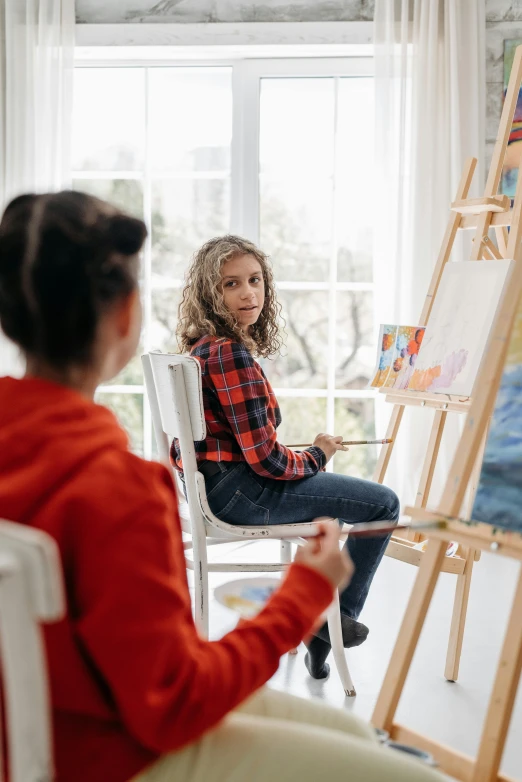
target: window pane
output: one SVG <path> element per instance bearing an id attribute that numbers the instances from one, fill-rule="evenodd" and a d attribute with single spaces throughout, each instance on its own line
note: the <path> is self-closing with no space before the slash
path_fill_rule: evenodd
<path id="1" fill-rule="evenodd" d="M 97 392 L 95 399 L 96 402 L 105 406 L 112 410 L 118 419 L 121 425 L 127 432 L 130 438 L 132 450 L 139 455 L 143 455 L 143 395 L 140 393 L 109 393 Z"/>
<path id="2" fill-rule="evenodd" d="M 149 107 L 150 149 L 153 168 L 163 170 L 191 171 L 228 170 L 230 166 L 230 148 L 232 133 L 232 102 L 231 69 L 227 67 L 213 68 L 194 67 L 190 68 L 170 67 L 166 68 L 150 68 L 149 73 L 150 102 Z"/>
<path id="3" fill-rule="evenodd" d="M 109 180 L 73 179 L 73 189 L 89 193 L 105 200 L 128 213 L 143 219 L 143 192 L 142 183 L 135 180 Z M 136 354 L 127 365 L 116 377 L 109 381 L 106 385 L 140 385 L 144 382 L 141 362 L 141 356 L 143 349 L 141 341 Z M 142 262 L 139 269 L 142 270 Z"/>
<path id="4" fill-rule="evenodd" d="M 279 397 L 278 400 L 282 416 L 282 422 L 278 430 L 278 439 L 282 444 L 305 443 L 312 443 L 317 434 L 325 430 L 326 422 L 326 398 Z"/>
<path id="5" fill-rule="evenodd" d="M 341 282 L 373 282 L 373 227 L 369 222 L 373 213 L 370 207 L 365 214 L 361 204 L 357 203 L 357 193 L 351 188 L 344 184 L 340 184 L 337 191 L 336 210 L 339 216 L 337 220 L 338 232 L 337 265 L 337 279 Z M 349 220 L 345 217 L 349 215 Z M 371 204 L 370 200 L 366 203 Z"/>
<path id="6" fill-rule="evenodd" d="M 348 440 L 356 440 L 375 439 L 374 404 L 372 400 L 366 399 L 335 399 L 335 435 L 339 435 Z M 349 452 L 338 452 L 334 457 L 333 472 L 350 475 L 354 477 L 371 479 L 377 458 L 377 445 L 359 445 L 350 447 Z"/>
<path id="7" fill-rule="evenodd" d="M 95 196 L 108 202 L 133 216 L 143 219 L 143 187 L 141 181 L 125 179 L 118 179 L 114 180 L 104 179 L 73 179 L 73 189 L 85 192 Z"/>
<path id="8" fill-rule="evenodd" d="M 323 280 L 327 277 L 331 253 L 335 92 L 333 78 L 263 78 L 261 82 L 260 115 L 260 245 L 272 257 L 277 280 Z"/>
<path id="9" fill-rule="evenodd" d="M 181 288 L 172 288 L 163 290 L 153 290 L 152 295 L 152 322 L 150 338 L 150 342 L 152 349 L 158 349 L 164 352 L 178 352 L 175 334 L 179 302 L 181 298 Z"/>
<path id="10" fill-rule="evenodd" d="M 337 293 L 336 364 L 336 387 L 344 389 L 362 389 L 366 387 L 370 379 L 375 359 L 375 347 L 373 339 L 373 296 L 371 292 L 343 291 Z"/>
<path id="11" fill-rule="evenodd" d="M 141 357 L 144 351 L 142 342 L 141 340 L 134 356 L 118 375 L 104 385 L 142 385 L 144 381 Z"/>
<path id="12" fill-rule="evenodd" d="M 338 280 L 343 281 L 372 281 L 373 224 L 375 217 L 372 207 L 376 185 L 374 171 L 374 103 L 373 78 L 341 78 L 339 82 L 336 171 L 337 198 L 336 203 L 336 219 L 338 242 Z"/>
<path id="13" fill-rule="evenodd" d="M 263 366 L 273 387 L 301 387 L 326 388 L 327 362 L 328 358 L 326 349 L 328 337 L 328 292 L 291 291 L 279 290 L 278 296 L 283 308 L 283 316 L 286 322 L 285 333 L 285 345 L 282 349 L 282 355 L 266 361 Z"/>
<path id="14" fill-rule="evenodd" d="M 328 273 L 331 250 L 332 204 L 332 179 L 308 180 L 297 180 L 293 179 L 272 181 L 261 177 L 260 186 L 260 241 L 262 249 L 271 256 L 276 279 L 282 281 L 308 280 L 323 281 L 328 278 Z"/>
<path id="15" fill-rule="evenodd" d="M 152 182 L 152 270 L 154 283 L 182 278 L 189 264 L 192 254 L 205 242 L 212 237 L 226 233 L 228 229 L 230 209 L 230 188 L 228 179 L 203 179 L 201 180 L 158 180 Z"/>
<path id="16" fill-rule="evenodd" d="M 144 70 L 140 68 L 120 67 L 96 68 L 75 68 L 73 123 L 73 170 L 136 170 L 143 165 L 145 142 L 145 111 Z"/>
<path id="17" fill-rule="evenodd" d="M 334 78 L 262 78 L 261 83 L 260 108 L 260 173 L 288 176 L 298 173 L 301 178 L 307 178 L 310 174 L 331 175 L 333 170 L 334 108 Z"/>

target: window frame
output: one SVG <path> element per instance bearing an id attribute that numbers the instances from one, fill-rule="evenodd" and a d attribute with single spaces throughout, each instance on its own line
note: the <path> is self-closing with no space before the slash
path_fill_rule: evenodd
<path id="1" fill-rule="evenodd" d="M 154 51 L 154 56 L 144 56 L 140 46 L 129 56 L 127 46 L 124 52 L 116 46 L 95 48 L 77 47 L 74 68 L 111 67 L 139 67 L 145 69 L 145 103 L 146 107 L 150 68 L 158 67 L 226 67 L 231 68 L 232 100 L 232 132 L 230 174 L 230 230 L 259 244 L 259 181 L 260 101 L 261 79 L 266 78 L 317 77 L 333 78 L 336 90 L 341 77 L 373 77 L 373 58 L 368 46 L 351 46 L 352 56 L 326 56 L 325 45 L 318 56 L 299 57 L 299 46 L 293 47 L 297 56 L 273 57 L 275 47 L 256 47 L 256 53 L 265 56 L 227 55 L 227 47 L 215 47 L 207 56 L 190 58 L 169 55 L 161 57 L 161 52 Z M 294 290 L 327 291 L 329 312 L 328 341 L 328 355 L 333 356 L 336 330 L 337 292 L 342 291 L 374 291 L 375 283 L 337 282 L 337 249 L 334 240 L 328 280 L 315 282 L 294 280 L 277 283 L 279 290 Z M 374 399 L 376 395 L 372 389 L 353 390 L 335 389 L 335 363 L 329 360 L 326 388 L 274 388 L 279 397 L 326 398 L 326 431 L 334 432 L 335 399 Z M 152 174 L 148 146 L 148 118 L 146 109 L 145 126 L 145 160 L 143 169 L 132 172 L 108 171 L 72 171 L 72 177 L 77 180 L 92 178 L 103 179 L 132 178 L 142 182 L 144 219 L 150 227 Z M 150 233 L 144 248 L 143 283 L 144 324 L 143 333 L 145 351 L 152 349 L 149 338 L 152 319 L 151 239 Z M 145 458 L 152 457 L 152 423 L 144 385 L 106 385 L 99 388 L 100 393 L 135 393 L 143 395 L 143 449 Z M 181 287 L 182 281 L 177 279 L 172 287 Z M 335 202 L 332 207 L 332 217 L 335 213 Z M 354 53 L 361 49 L 361 57 Z"/>

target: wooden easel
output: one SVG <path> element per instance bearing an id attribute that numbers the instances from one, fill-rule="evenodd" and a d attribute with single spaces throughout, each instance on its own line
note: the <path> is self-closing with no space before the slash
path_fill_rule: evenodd
<path id="1" fill-rule="evenodd" d="M 406 407 L 427 407 L 435 411 L 415 501 L 415 508 L 425 508 L 427 505 L 441 442 L 448 413 L 468 414 L 472 400 L 448 395 L 389 389 L 381 389 L 387 402 L 393 403 L 393 407 L 386 435 L 393 442 L 382 447 L 373 477 L 375 481 L 383 484 Z M 479 551 L 461 546 L 457 556 L 445 557 L 441 571 L 457 575 L 457 581 L 444 675 L 448 680 L 456 681 L 458 674 L 469 592 L 474 562 L 481 556 Z M 464 215 L 467 208 L 466 200 L 477 162 L 476 158 L 470 158 L 466 162 L 434 271 L 418 324 L 423 327 L 427 325 L 445 265 L 449 260 L 455 239 L 459 230 L 468 227 Z M 398 533 L 392 536 L 385 555 L 419 567 L 427 553 L 415 548 L 415 544 L 422 539 L 420 535 L 411 533 L 404 536 Z M 472 506 L 483 453 L 483 444 L 478 450 L 475 470 L 469 484 L 468 505 L 470 511 Z M 486 254 L 483 242 L 474 242 L 472 259 L 479 260 Z M 471 207 L 478 210 L 481 205 Z"/>
<path id="2" fill-rule="evenodd" d="M 513 258 L 515 249 L 513 229 L 521 218 L 517 206 L 510 211 L 510 197 L 498 194 L 503 162 L 521 81 L 521 53 L 517 50 L 513 66 L 493 156 L 483 198 L 467 199 L 477 161 L 474 157 L 467 160 L 451 211 L 439 254 L 418 324 L 425 327 L 428 323 L 444 268 L 449 259 L 458 230 L 476 229 L 470 260 Z M 374 481 L 383 483 L 400 427 L 405 407 L 424 407 L 434 409 L 435 413 L 414 505 L 416 509 L 424 509 L 427 505 L 442 437 L 448 413 L 468 414 L 473 400 L 447 395 L 384 388 L 380 390 L 393 407 L 386 435 L 393 443 L 382 447 L 373 477 Z M 444 676 L 454 682 L 458 675 L 469 593 L 474 562 L 480 558 L 480 548 L 461 542 L 458 556 L 444 557 L 440 571 L 457 575 L 456 588 Z M 386 555 L 419 567 L 427 555 L 427 551 L 420 551 L 414 547 L 423 537 L 411 532 L 405 536 L 398 533 L 391 538 Z M 466 487 L 468 491 L 466 507 L 457 509 L 454 514 L 467 519 L 470 515 L 479 478 L 487 432 L 487 424 L 482 431 L 482 441 L 476 446 L 474 467 L 469 475 Z M 492 243 L 488 235 L 490 227 L 495 231 L 498 248 Z M 512 232 L 508 239 L 507 226 L 511 226 Z"/>
<path id="3" fill-rule="evenodd" d="M 477 474 L 477 453 L 481 454 L 489 420 L 493 411 L 514 321 L 522 294 L 522 172 L 519 173 L 514 208 L 510 211 L 505 211 L 503 197 L 497 195 L 503 160 L 522 77 L 522 46 L 516 52 L 484 198 L 470 203 L 475 211 L 478 205 L 484 211 L 465 213 L 466 203 L 460 204 L 457 213 L 460 228 L 476 227 L 472 258 L 479 259 L 482 246 L 489 244 L 488 231 L 492 226 L 496 231 L 500 253 L 516 262 L 480 368 L 476 394 L 449 474 L 437 513 L 430 512 L 420 503 L 405 510 L 415 520 L 448 519 L 445 529 L 429 531 L 427 549 L 422 561 L 372 719 L 374 726 L 389 731 L 392 737 L 432 752 L 445 773 L 465 782 L 513 782 L 512 778 L 498 772 L 522 669 L 522 573 L 521 569 L 491 697 L 476 759 L 466 756 L 394 721 L 395 713 L 439 575 L 443 571 L 447 541 L 456 540 L 468 551 L 489 550 L 522 561 L 522 534 L 501 532 L 486 524 L 467 524 L 457 520 L 473 473 Z M 495 205 L 502 206 L 502 211 L 492 210 Z M 508 235 L 505 226 L 511 226 Z"/>

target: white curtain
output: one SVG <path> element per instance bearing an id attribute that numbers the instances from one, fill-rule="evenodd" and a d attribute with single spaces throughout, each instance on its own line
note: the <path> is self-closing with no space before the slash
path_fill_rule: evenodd
<path id="1" fill-rule="evenodd" d="M 69 175 L 69 155 L 71 131 L 75 6 L 74 0 L 0 0 L 0 211 L 12 197 L 24 192 L 40 192 L 62 188 L 67 183 Z M 0 331 L 0 376 L 21 371 L 20 362 L 13 347 Z"/>
<path id="2" fill-rule="evenodd" d="M 449 204 L 454 198 L 465 160 L 469 156 L 477 157 L 479 162 L 470 196 L 481 194 L 484 180 L 485 112 L 485 0 L 376 0 L 374 21 L 376 114 L 376 166 L 377 178 L 375 236 L 375 307 L 380 322 L 417 325 L 448 218 Z M 386 482 L 397 491 L 402 501 L 410 504 L 414 501 L 433 414 L 425 410 L 406 410 Z M 451 460 L 459 430 L 455 417 L 449 415 L 430 503 L 435 501 Z M 380 437 L 387 424 L 392 409 L 379 398 L 377 405 L 377 424 Z M 468 259 L 465 241 L 459 240 L 452 260 Z"/>

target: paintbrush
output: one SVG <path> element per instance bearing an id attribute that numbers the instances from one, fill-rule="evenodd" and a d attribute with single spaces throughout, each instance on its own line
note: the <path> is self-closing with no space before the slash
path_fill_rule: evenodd
<path id="1" fill-rule="evenodd" d="M 369 537 L 388 534 L 400 529 L 410 529 L 415 532 L 432 529 L 445 529 L 447 526 L 447 521 L 440 519 L 432 521 L 415 523 L 395 523 L 388 521 L 379 521 L 354 524 L 348 532 L 348 537 Z"/>
<path id="2" fill-rule="evenodd" d="M 341 443 L 343 446 L 352 445 L 383 444 L 389 444 L 393 442 L 393 439 L 378 439 L 374 440 L 364 440 L 344 441 Z M 303 444 L 290 444 L 285 447 L 292 448 L 305 448 L 310 447 L 314 444 L 308 443 Z"/>

